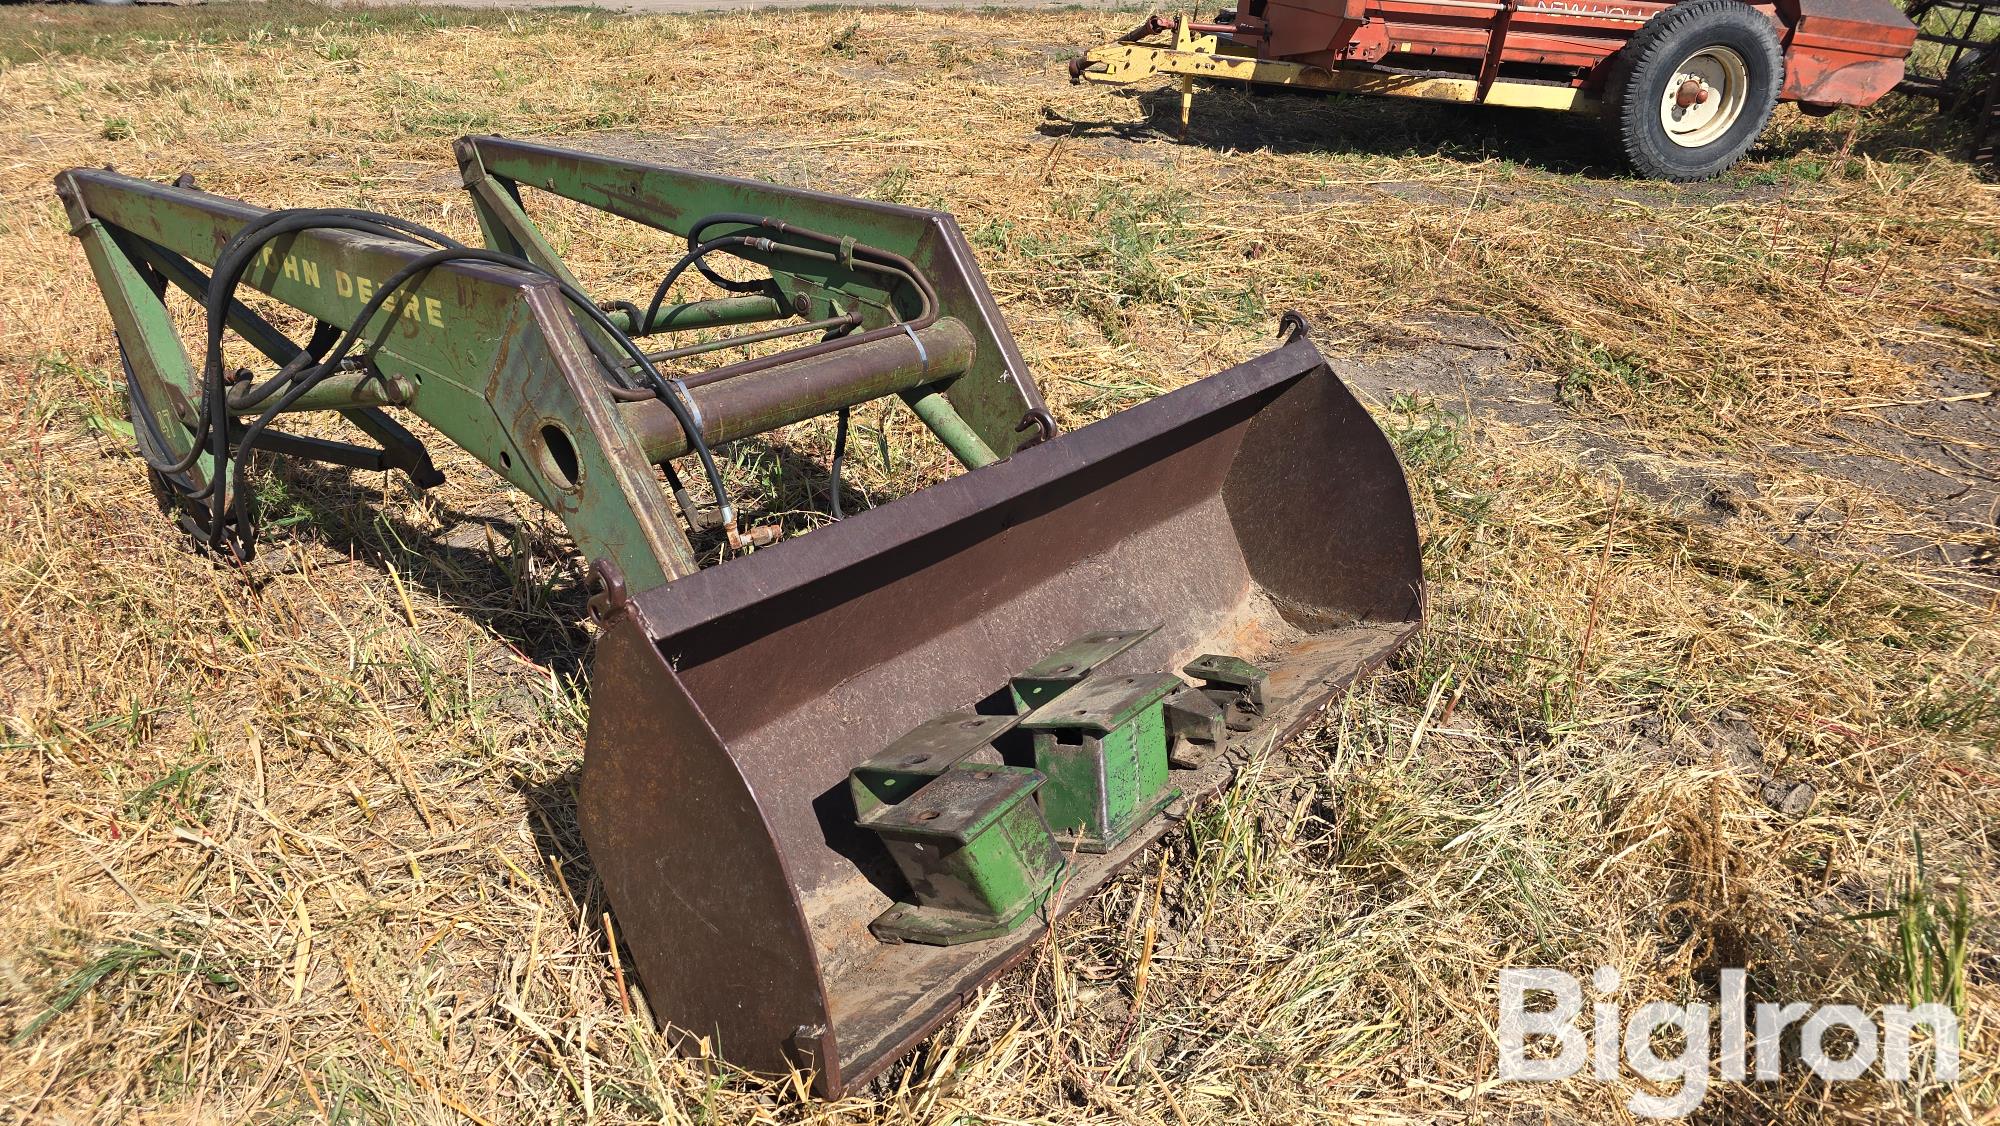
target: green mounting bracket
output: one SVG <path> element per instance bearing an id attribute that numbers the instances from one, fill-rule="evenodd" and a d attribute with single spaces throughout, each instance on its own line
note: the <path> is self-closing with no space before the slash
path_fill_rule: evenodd
<path id="1" fill-rule="evenodd" d="M 1035 765 L 1049 779 L 1042 793 L 1042 810 L 1063 846 L 1090 853 L 1106 852 L 1179 795 L 1168 783 L 1168 739 L 1164 711 L 1164 700 L 1187 686 L 1169 673 L 1130 676 L 1102 675 L 1088 677 L 1023 718 L 1020 727 L 1033 732 Z"/>
<path id="2" fill-rule="evenodd" d="M 1182 672 L 1198 682 L 1202 690 L 1227 711 L 1227 726 L 1231 731 L 1249 730 L 1253 720 L 1265 714 L 1265 691 L 1268 675 L 1265 671 L 1237 657 L 1218 654 L 1203 654 L 1184 666 Z"/>
<path id="3" fill-rule="evenodd" d="M 966 709 L 944 714 L 917 727 L 850 772 L 850 788 L 859 817 L 882 805 L 899 803 L 958 762 L 982 759 L 996 766 L 1001 760 L 991 749 L 992 741 L 1018 724 L 1018 715 L 982 715 Z"/>
<path id="4" fill-rule="evenodd" d="M 1159 626 L 1140 630 L 1106 631 L 1089 634 L 1063 645 L 1011 680 L 1010 685 L 1016 709 L 1024 714 L 1042 706 L 1082 680 L 1098 667 L 1131 648 L 1157 631 Z"/>
<path id="5" fill-rule="evenodd" d="M 916 903 L 897 903 L 872 921 L 870 931 L 885 942 L 951 945 L 1000 936 L 1017 928 L 1039 909 L 1059 880 L 1066 863 L 1033 796 L 1045 781 L 1039 772 L 1026 768 L 960 761 L 930 780 L 898 804 L 879 804 L 859 818 L 860 825 L 878 834 L 911 887 Z"/>

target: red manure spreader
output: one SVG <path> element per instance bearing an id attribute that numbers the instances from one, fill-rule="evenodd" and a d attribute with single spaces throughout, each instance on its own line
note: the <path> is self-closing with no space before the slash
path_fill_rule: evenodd
<path id="1" fill-rule="evenodd" d="M 1779 101 L 1794 101 L 1811 114 L 1872 103 L 1899 83 L 1917 28 L 1891 0 L 1683 0 L 1242 0 L 1213 23 L 1155 15 L 1116 42 L 1092 50 L 1070 66 L 1073 80 L 1123 85 L 1164 74 L 1179 78 L 1185 129 L 1195 79 L 1547 109 L 1600 116 L 1633 168 L 1646 176 L 1681 181 L 1711 178 L 1735 164 L 1753 144 Z"/>

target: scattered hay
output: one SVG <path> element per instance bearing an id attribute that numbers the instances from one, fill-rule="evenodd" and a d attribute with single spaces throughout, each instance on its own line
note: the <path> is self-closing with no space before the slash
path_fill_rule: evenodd
<path id="1" fill-rule="evenodd" d="M 1907 109 L 1815 123 L 1785 112 L 1752 163 L 1719 184 L 1680 189 L 1601 178 L 1602 152 L 1577 123 L 1438 107 L 1204 95 L 1188 146 L 1150 130 L 1171 100 L 1067 87 L 1062 61 L 1125 28 L 1130 16 L 834 12 L 637 21 L 571 13 L 502 16 L 214 6 L 195 16 L 149 14 L 135 45 L 90 13 L 10 15 L 0 117 L 13 157 L 1 175 L 1 588 L 5 741 L 0 788 L 0 1109 L 17 1118 L 801 1121 L 1172 1121 L 1615 1117 L 1637 1082 L 1493 1085 L 1495 972 L 1509 963 L 1620 970 L 1623 1003 L 1711 998 L 1720 968 L 1748 965 L 1757 998 L 1907 1001 L 1891 914 L 1937 923 L 1896 894 L 1921 834 L 1934 906 L 1962 887 L 1972 912 L 1965 1080 L 1949 1091 L 1823 1085 L 1803 1072 L 1710 1093 L 1733 1119 L 1971 1117 L 1994 1104 L 1992 931 L 2000 712 L 1989 517 L 1962 527 L 1887 486 L 1810 468 L 1786 450 L 1887 441 L 1848 422 L 1933 398 L 1939 371 L 1982 389 L 1995 371 L 1996 200 L 1962 167 L 1927 154 Z M 586 713 L 581 585 L 557 527 L 449 450 L 450 486 L 421 499 L 382 477 L 304 466 L 263 476 L 270 553 L 250 584 L 176 542 L 116 428 L 123 411 L 105 315 L 47 184 L 64 166 L 107 163 L 266 204 L 376 206 L 472 238 L 447 142 L 474 130 L 557 137 L 677 162 L 949 209 L 958 215 L 1059 418 L 1073 427 L 1257 352 L 1289 306 L 1387 380 L 1377 413 L 1404 455 L 1424 521 L 1433 626 L 1396 669 L 1280 751 L 1072 921 L 1033 966 L 1002 981 L 873 1092 L 832 1107 L 669 1056 L 615 972 L 602 901 L 569 812 Z M 636 294 L 668 245 L 552 207 L 549 230 L 596 293 Z M 801 528 L 832 433 L 822 421 L 740 450 L 731 472 Z M 861 414 L 850 482 L 879 501 L 946 471 L 907 416 Z M 1517 423 L 1453 394 L 1418 361 L 1494 347 L 1552 425 Z M 1699 510 L 1608 479 L 1606 447 L 1732 476 L 1756 492 Z M 1882 451 L 1991 491 L 1991 402 L 1972 390 L 1973 430 Z"/>

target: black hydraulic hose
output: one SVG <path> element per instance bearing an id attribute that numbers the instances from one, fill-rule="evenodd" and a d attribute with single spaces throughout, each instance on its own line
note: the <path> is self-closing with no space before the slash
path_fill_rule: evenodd
<path id="1" fill-rule="evenodd" d="M 691 242 L 710 227 L 726 223 L 819 242 L 836 249 L 830 251 L 813 249 L 788 243 L 779 246 L 767 240 L 757 249 L 770 249 L 902 279 L 916 291 L 920 304 L 917 316 L 861 333 L 842 336 L 800 349 L 744 361 L 703 372 L 689 380 L 689 386 L 700 386 L 763 370 L 781 363 L 818 357 L 855 346 L 907 333 L 921 354 L 923 347 L 914 333 L 934 324 L 939 314 L 937 293 L 925 274 L 915 263 L 902 255 L 765 216 L 724 212 L 702 217 L 691 226 L 689 236 Z"/>
<path id="2" fill-rule="evenodd" d="M 892 272 L 900 274 L 914 286 L 927 304 L 935 305 L 937 298 L 934 290 L 920 269 L 904 256 L 859 242 L 850 237 L 833 235 L 771 217 L 747 213 L 721 212 L 702 217 L 689 228 L 690 246 L 709 227 L 725 223 L 795 236 L 836 248 L 831 260 L 845 266 L 861 265 L 873 267 L 876 272 Z M 798 251 L 802 249 L 786 245 L 785 250 Z"/>
<path id="3" fill-rule="evenodd" d="M 353 209 L 296 209 L 270 212 L 240 229 L 218 256 L 204 299 L 207 331 L 202 388 L 202 425 L 206 442 L 194 441 L 185 463 L 190 467 L 206 443 L 212 466 L 209 483 L 189 494 L 189 499 L 203 501 L 210 515 L 207 531 L 210 547 L 228 546 L 244 562 L 254 556 L 254 533 L 250 531 L 244 464 L 249 446 L 239 446 L 237 467 L 230 473 L 228 439 L 232 412 L 223 371 L 221 342 L 235 290 L 264 247 L 284 235 L 314 229 L 345 229 L 402 241 L 422 238 L 456 247 L 455 241 L 428 228 L 396 218 Z M 339 357 L 316 364 L 304 348 L 274 378 L 238 399 L 242 405 L 255 405 L 283 386 L 288 388 L 284 400 L 288 404 L 338 366 Z"/>
<path id="4" fill-rule="evenodd" d="M 483 249 L 454 246 L 435 250 L 409 262 L 382 282 L 335 348 L 310 376 L 294 380 L 290 388 L 245 429 L 238 450 L 232 511 L 239 521 L 246 519 L 242 486 L 245 462 L 257 436 L 284 410 L 319 382 L 336 371 L 381 308 L 413 278 L 441 264 L 456 261 L 478 261 L 541 273 L 533 265 L 513 256 Z M 574 287 L 551 275 L 541 274 L 553 281 L 572 306 L 596 322 L 636 363 L 687 434 L 715 493 L 725 528 L 733 521 L 733 511 L 721 473 L 701 432 L 700 421 L 683 389 L 659 373 L 632 339 L 618 329 L 605 312 Z"/>
<path id="5" fill-rule="evenodd" d="M 227 529 L 229 510 L 245 511 L 240 497 L 231 499 L 222 490 L 226 489 L 230 413 L 220 343 L 236 286 L 266 244 L 288 233 L 313 227 L 342 227 L 405 240 L 413 234 L 441 237 L 415 224 L 347 209 L 324 209 L 308 211 L 272 212 L 244 226 L 222 250 L 204 296 L 207 330 L 199 405 L 187 454 L 170 460 L 161 450 L 141 454 L 165 483 L 190 503 L 199 503 L 208 513 L 205 530 L 209 546 L 220 549 L 226 541 L 239 558 L 252 549 L 247 535 L 231 536 Z M 288 360 L 274 380 L 251 395 L 253 402 L 295 379 L 314 362 L 310 347 Z M 206 452 L 213 466 L 206 484 L 197 486 L 185 476 Z M 316 330 L 313 343 L 321 343 L 324 335 Z"/>
<path id="6" fill-rule="evenodd" d="M 938 317 L 938 299 L 934 288 L 919 266 L 902 255 L 772 218 L 748 213 L 722 212 L 700 218 L 689 229 L 690 250 L 673 267 L 657 286 L 646 315 L 649 325 L 671 287 L 691 264 L 700 265 L 708 253 L 733 246 L 745 246 L 762 251 L 791 254 L 898 278 L 908 283 L 918 293 L 920 307 L 916 317 L 869 331 L 815 344 L 803 349 L 743 361 L 701 373 L 689 381 L 688 386 L 700 386 L 794 360 L 811 358 L 907 332 L 921 353 L 922 345 L 915 340 L 914 331 L 929 327 Z M 723 223 L 819 242 L 835 250 L 818 250 L 789 243 L 780 244 L 768 237 L 750 238 L 741 231 L 707 240 L 698 238 L 703 231 Z M 741 292 L 740 283 L 731 284 L 704 271 L 705 275 Z"/>
<path id="7" fill-rule="evenodd" d="M 403 239 L 415 234 L 451 242 L 444 236 L 398 219 L 349 209 L 300 209 L 270 212 L 240 229 L 220 253 L 203 302 L 208 323 L 197 428 L 189 453 L 175 462 L 148 463 L 163 475 L 183 473 L 190 469 L 208 443 L 218 416 L 215 403 L 223 387 L 221 340 L 235 289 L 262 246 L 284 234 L 314 227 L 337 227 Z M 273 379 L 246 396 L 248 404 L 255 404 L 313 362 L 296 356 Z M 203 499 L 207 488 L 198 490 L 189 499 Z"/>
<path id="8" fill-rule="evenodd" d="M 189 452 L 179 459 L 168 459 L 158 427 L 150 425 L 140 453 L 174 492 L 208 510 L 206 530 L 211 547 L 227 545 L 244 562 L 255 552 L 247 501 L 246 464 L 258 438 L 274 419 L 315 386 L 340 369 L 375 316 L 409 281 L 439 264 L 454 261 L 482 261 L 521 270 L 554 280 L 567 302 L 590 319 L 631 358 L 627 364 L 611 363 L 592 334 L 584 334 L 594 355 L 622 382 L 626 366 L 637 367 L 682 425 L 708 476 L 726 526 L 734 521 L 725 483 L 701 432 L 700 419 L 681 381 L 662 376 L 628 335 L 618 329 L 605 312 L 574 287 L 522 258 L 468 247 L 434 230 L 393 217 L 354 209 L 295 209 L 267 213 L 238 230 L 219 254 L 204 297 L 207 325 L 201 403 Z M 427 241 L 440 247 L 408 263 L 380 285 L 352 324 L 343 333 L 321 321 L 309 343 L 281 367 L 278 373 L 235 400 L 238 408 L 273 402 L 242 430 L 231 473 L 228 439 L 233 412 L 223 372 L 221 342 L 236 289 L 264 246 L 284 235 L 312 229 L 346 229 L 402 242 Z M 214 466 L 207 485 L 194 486 L 187 473 L 206 451 Z M 246 531 L 229 532 L 229 524 Z"/>
<path id="9" fill-rule="evenodd" d="M 456 240 L 421 225 L 385 215 L 345 208 L 337 209 L 298 209 L 271 212 L 238 232 L 219 254 L 205 303 L 209 329 L 207 359 L 220 372 L 220 344 L 228 306 L 242 277 L 265 245 L 286 234 L 312 229 L 345 229 L 403 241 L 420 240 L 442 247 L 461 247 Z M 309 356 L 304 364 L 296 356 L 279 374 L 237 400 L 244 405 L 256 405 L 313 360 Z"/>
<path id="10" fill-rule="evenodd" d="M 639 387 L 630 381 L 631 362 L 612 355 L 596 335 L 587 333 L 583 335 L 586 345 L 609 380 L 607 388 L 613 399 L 619 401 L 644 401 L 657 397 L 650 387 Z"/>
<path id="11" fill-rule="evenodd" d="M 835 522 L 845 518 L 841 496 L 842 488 L 842 475 L 850 427 L 851 405 L 843 405 L 838 409 L 836 432 L 829 468 L 830 490 L 830 513 Z M 831 340 L 850 332 L 855 325 L 849 324 L 829 329 L 823 340 Z"/>
<path id="12" fill-rule="evenodd" d="M 642 333 L 645 325 L 650 325 L 660 309 L 666 295 L 674 284 L 691 265 L 699 266 L 702 274 L 733 292 L 756 292 L 764 290 L 764 282 L 740 283 L 721 278 L 708 269 L 702 258 L 715 250 L 732 245 L 751 245 L 757 249 L 770 250 L 773 246 L 769 239 L 757 240 L 743 235 L 730 235 L 694 245 L 668 271 L 657 286 L 647 307 L 643 323 L 632 325 L 634 333 Z M 760 240 L 764 245 L 755 246 Z"/>
<path id="13" fill-rule="evenodd" d="M 696 267 L 707 280 L 729 292 L 742 293 L 756 292 L 763 283 L 752 281 L 738 281 L 724 277 L 714 271 L 702 257 L 696 256 Z M 687 239 L 691 252 L 699 240 L 702 231 L 717 221 L 727 221 L 727 216 L 733 213 L 722 213 L 701 219 L 688 231 Z M 754 227 L 761 224 L 752 222 L 747 225 Z"/>
<path id="14" fill-rule="evenodd" d="M 118 346 L 129 402 L 135 406 L 131 411 L 136 445 L 149 466 L 170 463 L 166 456 L 167 439 L 152 411 L 138 405 L 145 403 L 145 397 L 122 341 L 118 341 Z M 187 497 L 196 487 L 187 476 L 187 470 L 172 474 L 161 473 L 167 486 L 177 494 Z"/>

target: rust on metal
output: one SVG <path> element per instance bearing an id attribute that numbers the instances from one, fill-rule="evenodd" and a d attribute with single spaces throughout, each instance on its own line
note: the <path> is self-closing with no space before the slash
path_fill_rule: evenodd
<path id="1" fill-rule="evenodd" d="M 1303 318 L 1287 313 L 1274 351 L 1082 429 L 1059 435 L 950 216 L 489 139 L 467 138 L 457 151 L 491 248 L 470 248 L 406 220 L 343 209 L 267 211 L 184 188 L 76 169 L 57 182 L 120 334 L 139 452 L 192 531 L 247 562 L 256 530 L 245 476 L 253 450 L 406 473 L 422 488 L 441 480 L 418 441 L 383 409 L 405 409 L 549 508 L 589 563 L 597 641 L 577 819 L 657 1015 L 675 1039 L 757 1072 L 803 1068 L 831 1096 L 877 1075 L 973 991 L 1032 950 L 1051 918 L 1075 907 L 1248 760 L 1397 650 L 1424 610 L 1415 517 L 1394 449 L 1311 343 Z M 740 525 L 712 446 L 838 411 L 833 495 L 851 407 L 895 394 L 968 473 L 788 539 L 779 524 Z M 521 203 L 533 186 L 685 236 L 690 247 L 640 303 L 584 292 Z M 687 378 L 661 372 L 632 336 L 785 320 L 798 322 L 654 351 L 676 361 L 799 336 L 821 338 Z M 381 449 L 269 429 L 284 413 L 338 412 Z M 199 298 L 208 325 L 204 363 L 192 366 L 163 295 L 170 284 Z M 239 286 L 265 292 L 317 327 L 302 344 L 234 298 Z M 223 364 L 223 333 L 233 331 L 278 367 L 264 375 Z M 690 268 L 733 296 L 666 301 Z M 719 530 L 732 554 L 702 570 L 690 534 Z M 706 256 L 723 252 L 769 274 L 749 280 L 715 273 Z M 714 500 L 704 509 L 673 459 L 697 462 Z"/>
<path id="2" fill-rule="evenodd" d="M 910 336 L 899 334 L 863 343 L 833 354 L 790 360 L 756 372 L 693 387 L 690 394 L 705 421 L 703 435 L 711 445 L 743 438 L 891 394 L 957 378 L 970 368 L 975 356 L 973 338 L 959 321 L 947 317 Z M 658 461 L 685 455 L 691 449 L 688 434 L 657 398 L 620 404 L 620 410 L 650 460 Z"/>
<path id="3" fill-rule="evenodd" d="M 600 649 L 579 814 L 585 834 L 658 1014 L 733 1060 L 756 1068 L 813 1067 L 819 1091 L 833 1096 L 878 1073 L 977 987 L 1033 948 L 1041 928 L 954 946 L 885 945 L 867 924 L 893 903 L 893 870 L 876 839 L 855 825 L 848 774 L 914 729 L 950 711 L 988 706 L 1015 675 L 1067 641 L 1140 622 L 1163 624 L 1105 667 L 1138 671 L 1178 668 L 1202 654 L 1235 653 L 1267 672 L 1264 715 L 1232 742 L 1283 737 L 1401 645 L 1418 623 L 1424 602 L 1414 517 L 1394 450 L 1311 344 L 1302 338 L 1214 377 L 840 523 L 632 596 L 639 614 L 613 625 Z M 1172 823 L 1157 817 L 1102 856 L 1079 856 L 1048 911 L 1067 912 Z M 1175 770 L 1173 784 L 1192 798 L 1212 792 L 1228 778 L 1230 756 L 1218 753 L 1200 770 Z M 807 1052 L 795 1031 L 824 1026 Z"/>

